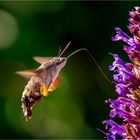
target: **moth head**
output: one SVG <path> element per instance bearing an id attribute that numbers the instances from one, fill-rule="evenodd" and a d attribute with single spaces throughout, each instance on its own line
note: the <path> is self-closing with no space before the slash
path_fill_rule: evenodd
<path id="1" fill-rule="evenodd" d="M 54 57 L 52 60 L 56 67 L 63 68 L 67 62 L 67 58 L 63 57 Z"/>

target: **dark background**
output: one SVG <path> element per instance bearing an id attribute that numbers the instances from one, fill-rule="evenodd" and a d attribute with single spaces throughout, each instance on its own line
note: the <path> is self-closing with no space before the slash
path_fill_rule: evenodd
<path id="1" fill-rule="evenodd" d="M 72 41 L 71 47 L 65 52 L 64 56 L 68 56 L 73 51 L 80 48 L 87 48 L 92 53 L 102 69 L 112 81 L 112 74 L 108 69 L 108 67 L 113 61 L 112 57 L 107 52 L 118 53 L 124 60 L 128 60 L 127 56 L 122 49 L 122 42 L 115 42 L 111 41 L 111 36 L 115 35 L 114 27 L 121 27 L 126 33 L 130 34 L 127 29 L 128 21 L 128 12 L 138 5 L 138 1 L 133 2 L 129 1 L 123 2 L 115 2 L 111 1 L 105 2 L 90 1 L 86 2 L 82 1 L 55 1 L 53 2 L 45 1 L 5 2 L 0 1 L 0 72 L 1 73 L 0 80 L 0 138 L 83 138 L 87 139 L 90 138 L 95 139 L 104 138 L 103 134 L 97 131 L 97 128 L 104 129 L 102 122 L 103 120 L 108 119 L 109 107 L 103 102 L 109 98 L 115 98 L 116 95 L 114 86 L 111 85 L 106 81 L 98 70 L 96 66 L 85 52 L 82 52 L 72 57 L 61 72 L 63 80 L 59 88 L 56 89 L 50 96 L 45 98 L 37 105 L 33 108 L 33 117 L 29 122 L 25 122 L 22 112 L 20 99 L 27 80 L 15 74 L 15 71 L 38 68 L 39 64 L 32 59 L 33 56 L 56 56 L 58 53 L 59 47 L 64 48 L 69 41 Z"/>

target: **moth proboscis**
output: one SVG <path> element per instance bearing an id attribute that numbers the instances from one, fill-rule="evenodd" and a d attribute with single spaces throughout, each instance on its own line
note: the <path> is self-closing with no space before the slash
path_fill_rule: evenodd
<path id="1" fill-rule="evenodd" d="M 36 104 L 45 96 L 47 96 L 59 86 L 61 82 L 61 78 L 60 74 L 59 74 L 61 70 L 66 64 L 68 59 L 75 54 L 81 51 L 86 51 L 95 63 L 100 71 L 107 80 L 109 81 L 109 80 L 103 72 L 94 58 L 89 51 L 85 48 L 81 48 L 77 50 L 72 53 L 67 57 L 62 57 L 63 53 L 66 51 L 69 46 L 71 42 L 69 42 L 65 48 L 60 52 L 59 50 L 59 53 L 57 57 L 33 57 L 34 60 L 41 64 L 36 70 L 31 70 L 21 71 L 15 72 L 21 76 L 30 79 L 25 87 L 21 98 L 23 113 L 26 120 L 27 122 L 32 116 L 32 110 L 35 105 Z"/>

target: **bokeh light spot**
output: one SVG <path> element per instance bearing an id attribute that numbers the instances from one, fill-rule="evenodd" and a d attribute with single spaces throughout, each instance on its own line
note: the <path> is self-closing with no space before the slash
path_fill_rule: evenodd
<path id="1" fill-rule="evenodd" d="M 0 10 L 0 49 L 2 48 L 6 48 L 11 46 L 16 39 L 18 34 L 18 27 L 17 22 L 14 16 L 6 11 L 2 10 Z"/>

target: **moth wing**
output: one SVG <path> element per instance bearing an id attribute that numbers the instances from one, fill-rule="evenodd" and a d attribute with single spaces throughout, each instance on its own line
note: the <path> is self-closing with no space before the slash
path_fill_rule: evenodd
<path id="1" fill-rule="evenodd" d="M 40 87 L 40 91 L 41 95 L 46 96 L 50 95 L 49 94 L 48 92 L 52 92 L 54 90 L 59 86 L 61 81 L 61 77 L 59 75 L 54 82 L 50 84 L 50 85 L 48 89 L 45 84 L 42 84 L 41 89 Z"/>
<path id="2" fill-rule="evenodd" d="M 46 62 L 53 58 L 54 57 L 40 57 L 36 56 L 32 58 L 37 62 L 41 64 L 44 62 Z"/>
<path id="3" fill-rule="evenodd" d="M 45 84 L 42 84 L 40 88 L 40 91 L 41 95 L 46 96 L 48 95 L 48 89 Z"/>
<path id="4" fill-rule="evenodd" d="M 62 80 L 62 78 L 59 74 L 58 76 L 54 82 L 50 84 L 49 88 L 48 89 L 49 93 L 50 92 L 56 89 L 60 84 Z"/>
<path id="5" fill-rule="evenodd" d="M 37 72 L 36 74 L 33 70 L 26 70 L 22 71 L 18 71 L 15 73 L 25 78 L 29 78 L 28 79 L 32 77 L 32 76 L 36 76 Z"/>
<path id="6" fill-rule="evenodd" d="M 34 73 L 41 73 L 45 70 L 43 68 L 39 68 L 35 70 Z"/>

